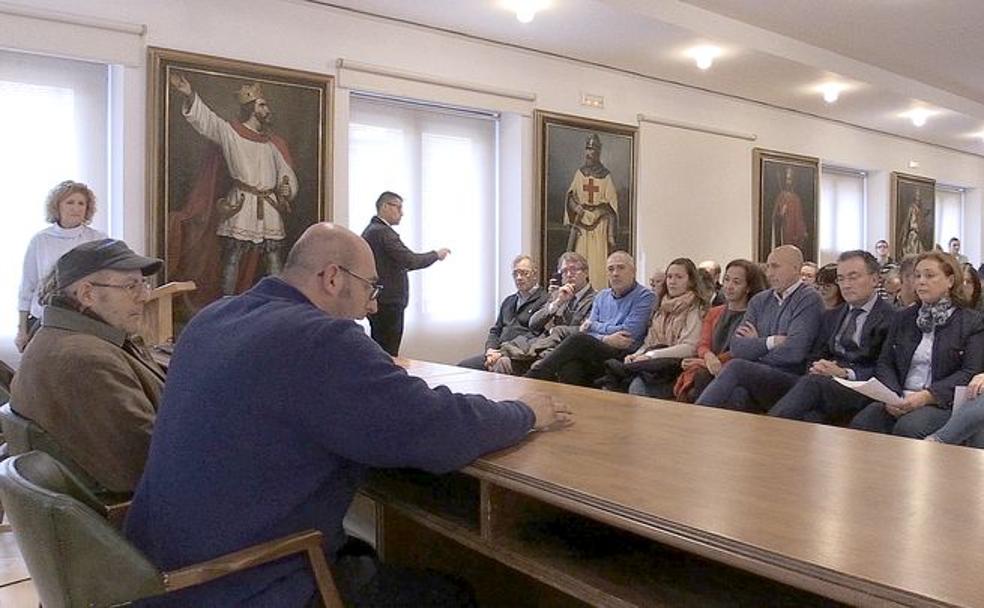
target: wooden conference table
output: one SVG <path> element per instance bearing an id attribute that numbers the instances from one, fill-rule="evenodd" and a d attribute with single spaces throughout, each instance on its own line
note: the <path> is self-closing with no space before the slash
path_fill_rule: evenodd
<path id="1" fill-rule="evenodd" d="M 533 434 L 520 446 L 481 458 L 461 472 L 439 477 L 406 471 L 376 474 L 367 489 L 378 548 L 386 562 L 433 566 L 471 580 L 483 605 L 520 606 L 774 606 L 851 605 L 984 606 L 984 527 L 984 451 L 930 443 L 505 376 L 430 363 L 402 360 L 398 362 L 426 382 L 497 399 L 516 398 L 528 391 L 547 391 L 566 402 L 575 413 L 575 425 L 559 432 Z"/>

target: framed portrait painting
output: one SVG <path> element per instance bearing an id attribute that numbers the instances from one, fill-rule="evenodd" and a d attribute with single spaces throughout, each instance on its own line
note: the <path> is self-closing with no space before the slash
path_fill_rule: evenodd
<path id="1" fill-rule="evenodd" d="M 891 206 L 892 246 L 897 262 L 907 255 L 914 255 L 934 249 L 935 221 L 935 179 L 894 172 L 891 175 Z"/>
<path id="2" fill-rule="evenodd" d="M 163 281 L 194 281 L 198 287 L 175 311 L 179 323 L 219 296 L 244 292 L 263 276 L 279 272 L 289 249 L 307 226 L 331 217 L 330 189 L 333 83 L 331 76 L 150 47 L 148 95 L 148 198 L 152 223 L 152 250 L 164 260 Z"/>
<path id="3" fill-rule="evenodd" d="M 596 290 L 607 287 L 606 261 L 609 254 L 620 249 L 632 254 L 635 248 L 637 127 L 539 111 L 535 115 L 536 143 L 539 255 L 541 262 L 543 284 L 553 274 L 558 256 L 567 251 L 574 251 L 585 256 L 589 264 L 589 279 Z"/>
<path id="4" fill-rule="evenodd" d="M 802 252 L 805 260 L 817 262 L 819 253 L 818 245 L 819 159 L 769 150 L 754 148 L 753 153 L 753 171 L 755 222 L 755 250 L 758 261 L 765 261 L 770 251 L 779 245 L 796 245 Z"/>

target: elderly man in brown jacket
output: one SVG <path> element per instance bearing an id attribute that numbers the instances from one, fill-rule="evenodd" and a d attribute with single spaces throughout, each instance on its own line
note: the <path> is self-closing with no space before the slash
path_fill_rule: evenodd
<path id="1" fill-rule="evenodd" d="M 73 461 L 109 492 L 133 492 L 143 471 L 165 376 L 135 334 L 139 330 L 149 289 L 146 277 L 159 271 L 162 260 L 135 255 L 121 240 L 105 239 L 83 244 L 60 257 L 49 280 L 50 294 L 39 328 L 26 349 L 12 386 L 11 408 L 41 426 Z"/>

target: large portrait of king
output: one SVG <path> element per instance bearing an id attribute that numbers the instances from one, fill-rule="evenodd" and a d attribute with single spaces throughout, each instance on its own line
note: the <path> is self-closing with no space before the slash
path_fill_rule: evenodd
<path id="1" fill-rule="evenodd" d="M 758 261 L 765 261 L 772 249 L 782 245 L 794 245 L 802 251 L 805 261 L 819 261 L 819 240 L 818 236 L 819 212 L 820 165 L 818 158 L 756 148 L 753 151 L 753 167 L 755 227 L 754 247 Z"/>
<path id="2" fill-rule="evenodd" d="M 330 218 L 330 154 L 333 81 L 330 76 L 151 47 L 149 51 L 149 110 L 148 197 L 153 225 L 153 250 L 164 259 L 164 281 L 194 281 L 198 287 L 175 310 L 179 322 L 220 296 L 241 293 L 265 275 L 278 273 L 291 246 L 310 224 Z"/>
<path id="3" fill-rule="evenodd" d="M 901 261 L 904 257 L 930 251 L 934 248 L 935 222 L 935 192 L 936 184 L 935 179 L 896 172 L 891 173 L 891 198 L 890 215 L 892 228 L 892 244 L 896 261 Z"/>
<path id="4" fill-rule="evenodd" d="M 539 203 L 540 258 L 544 285 L 562 252 L 574 251 L 588 259 L 590 283 L 597 290 L 607 287 L 606 260 L 613 251 L 624 250 L 634 255 L 635 237 L 636 189 L 635 175 L 637 127 L 546 112 L 537 111 L 535 115 L 537 162 L 537 196 Z"/>

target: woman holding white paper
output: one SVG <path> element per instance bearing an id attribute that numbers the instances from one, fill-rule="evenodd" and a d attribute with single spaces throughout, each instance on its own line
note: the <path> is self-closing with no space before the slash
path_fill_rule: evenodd
<path id="1" fill-rule="evenodd" d="M 899 312 L 888 334 L 874 376 L 903 399 L 897 404 L 871 403 L 850 422 L 852 428 L 919 438 L 925 438 L 944 425 L 949 417 L 955 388 L 967 384 L 974 375 L 984 371 L 984 316 L 967 307 L 962 286 L 962 270 L 954 258 L 941 252 L 924 252 L 917 258 L 915 276 L 919 304 Z"/>

